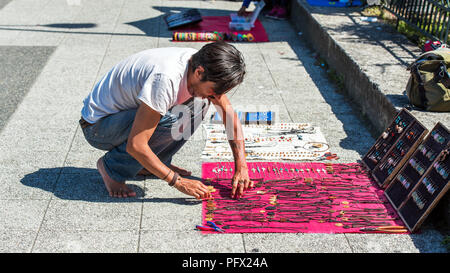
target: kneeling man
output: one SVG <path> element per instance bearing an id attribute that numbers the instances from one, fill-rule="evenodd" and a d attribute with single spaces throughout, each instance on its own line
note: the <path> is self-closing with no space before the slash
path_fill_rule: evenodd
<path id="1" fill-rule="evenodd" d="M 233 45 L 223 42 L 208 43 L 198 51 L 191 48 L 160 48 L 150 49 L 130 56 L 113 67 L 95 86 L 90 94 L 85 98 L 80 121 L 81 128 L 88 143 L 94 147 L 108 152 L 97 161 L 97 167 L 102 177 L 107 190 L 112 197 L 132 197 L 137 194 L 126 185 L 125 181 L 133 178 L 139 174 L 153 174 L 185 194 L 193 196 L 198 199 L 210 198 L 209 189 L 200 181 L 183 177 L 192 173 L 171 164 L 172 157 L 182 146 L 199 126 L 212 102 L 221 116 L 226 128 L 229 141 L 235 160 L 235 171 L 232 181 L 232 197 L 237 198 L 247 189 L 253 187 L 253 182 L 249 178 L 244 152 L 245 150 L 241 124 L 226 95 L 227 92 L 242 82 L 245 74 L 245 66 L 242 54 Z"/>

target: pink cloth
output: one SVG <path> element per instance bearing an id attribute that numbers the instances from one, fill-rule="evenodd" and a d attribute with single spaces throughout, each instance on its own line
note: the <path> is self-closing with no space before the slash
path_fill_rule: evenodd
<path id="1" fill-rule="evenodd" d="M 251 33 L 255 38 L 255 42 L 269 42 L 268 36 L 262 23 L 257 19 L 255 22 L 255 27 L 248 31 L 238 31 L 230 30 L 229 28 L 230 16 L 202 16 L 202 21 L 196 24 L 183 26 L 173 29 L 173 32 L 215 32 L 213 31 L 232 33 L 244 34 Z"/>
<path id="2" fill-rule="evenodd" d="M 248 164 L 250 178 L 258 181 L 253 189 L 246 191 L 242 200 L 231 199 L 231 179 L 234 173 L 234 162 L 202 163 L 202 177 L 205 183 L 213 186 L 215 190 L 212 194 L 214 198 L 209 204 L 213 204 L 218 210 L 208 214 L 208 200 L 203 201 L 203 226 L 208 220 L 216 223 L 221 228 L 229 226 L 225 233 L 253 233 L 268 232 L 291 233 L 361 233 L 360 228 L 365 227 L 373 227 L 385 225 L 403 225 L 397 214 L 385 197 L 383 192 L 364 170 L 362 166 L 356 163 L 344 164 L 306 163 L 254 162 Z M 351 223 L 355 218 L 358 210 L 360 214 L 363 209 L 366 213 L 381 213 L 379 222 L 371 226 L 365 223 L 357 227 L 351 227 Z M 318 219 L 300 223 L 284 222 L 282 218 L 298 221 L 305 216 L 296 217 L 295 213 L 309 213 L 309 217 Z M 266 187 L 261 181 L 278 180 L 296 178 L 293 182 L 274 182 L 274 186 Z M 326 173 L 327 166 L 331 166 L 335 173 Z M 348 173 L 355 169 L 362 170 L 361 174 Z M 320 222 L 325 217 L 333 222 Z M 293 212 L 281 212 L 280 209 L 289 209 Z M 274 196 L 278 197 L 274 206 Z M 222 208 L 234 208 L 229 211 Z M 379 203 L 362 203 L 367 201 Z M 320 202 L 314 205 L 307 203 Z M 272 216 L 276 221 L 270 221 Z M 338 186 L 345 184 L 349 186 Z"/>

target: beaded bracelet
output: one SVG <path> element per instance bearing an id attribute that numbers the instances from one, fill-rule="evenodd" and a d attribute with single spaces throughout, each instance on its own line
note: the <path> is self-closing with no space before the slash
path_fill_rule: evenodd
<path id="1" fill-rule="evenodd" d="M 251 33 L 243 34 L 239 34 L 236 32 L 232 33 L 220 32 L 215 31 L 213 32 L 173 32 L 173 40 L 178 41 L 216 41 L 221 40 L 228 41 L 251 42 L 255 42 L 255 37 Z"/>
<path id="2" fill-rule="evenodd" d="M 169 176 L 172 171 L 171 168 L 165 177 L 164 175 L 164 178 L 161 179 L 164 180 Z"/>
<path id="3" fill-rule="evenodd" d="M 173 187 L 176 183 L 177 179 L 179 178 L 179 174 L 176 172 L 174 172 L 174 176 L 172 178 L 171 183 L 170 181 L 169 186 Z"/>

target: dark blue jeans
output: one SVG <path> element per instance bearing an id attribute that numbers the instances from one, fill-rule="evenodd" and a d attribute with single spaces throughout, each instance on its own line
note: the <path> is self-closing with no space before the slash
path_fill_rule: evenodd
<path id="1" fill-rule="evenodd" d="M 83 132 L 87 142 L 95 148 L 108 151 L 103 158 L 105 168 L 109 176 L 116 181 L 121 182 L 134 178 L 143 167 L 137 160 L 126 152 L 127 140 L 129 135 L 136 115 L 137 109 L 132 109 L 107 116 L 90 126 L 84 128 Z M 150 148 L 159 158 L 165 165 L 170 166 L 172 160 L 172 156 L 185 144 L 188 138 L 183 134 L 184 137 L 177 137 L 173 138 L 173 132 L 172 128 L 179 119 L 179 116 L 169 111 L 160 121 L 148 143 Z M 198 127 L 199 122 L 193 123 L 194 116 L 190 118 L 193 125 L 191 128 L 191 136 Z"/>

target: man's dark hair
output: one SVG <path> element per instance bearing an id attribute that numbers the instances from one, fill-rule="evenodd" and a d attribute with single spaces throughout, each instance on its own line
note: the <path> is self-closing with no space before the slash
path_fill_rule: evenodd
<path id="1" fill-rule="evenodd" d="M 204 71 L 202 81 L 210 81 L 215 83 L 215 87 L 214 92 L 219 95 L 223 94 L 241 83 L 242 83 L 245 73 L 245 65 L 242 53 L 231 44 L 221 41 L 210 43 L 204 46 L 196 53 L 192 57 L 190 64 L 190 66 L 193 72 L 199 65 L 203 67 Z"/>

